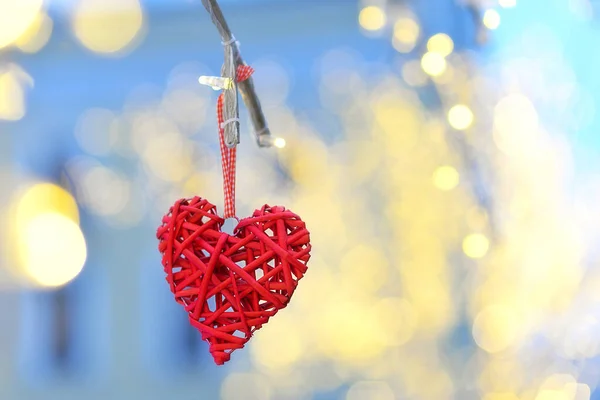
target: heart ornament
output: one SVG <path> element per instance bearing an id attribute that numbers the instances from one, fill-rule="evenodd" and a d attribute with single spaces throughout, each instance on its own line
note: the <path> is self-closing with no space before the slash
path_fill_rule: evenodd
<path id="1" fill-rule="evenodd" d="M 200 331 L 203 340 L 209 342 L 209 350 L 218 366 L 228 361 L 233 350 L 242 349 L 255 332 L 268 322 L 271 317 L 288 304 L 300 280 L 306 272 L 311 250 L 309 232 L 299 216 L 281 206 L 271 207 L 266 205 L 255 211 L 251 217 L 241 219 L 231 235 L 221 231 L 225 220 L 218 215 L 216 207 L 205 199 L 196 197 L 177 201 L 163 218 L 157 234 L 166 279 L 177 302 L 182 305 L 188 314 L 190 323 Z"/>

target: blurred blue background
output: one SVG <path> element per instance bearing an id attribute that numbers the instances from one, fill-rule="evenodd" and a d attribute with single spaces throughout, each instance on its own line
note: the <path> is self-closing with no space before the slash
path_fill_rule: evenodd
<path id="1" fill-rule="evenodd" d="M 598 2 L 591 0 L 328 0 L 316 1 L 224 0 L 220 2 L 246 61 L 256 69 L 255 84 L 273 133 L 286 139 L 285 149 L 257 149 L 244 106 L 238 180 L 239 214 L 246 215 L 265 202 L 287 204 L 307 220 L 314 246 L 311 268 L 292 305 L 271 322 L 224 367 L 215 367 L 205 345 L 173 299 L 165 282 L 154 235 L 161 216 L 177 198 L 196 195 L 222 202 L 218 145 L 214 116 L 217 93 L 197 83 L 199 75 L 217 75 L 224 57 L 219 38 L 199 0 L 0 0 L 0 241 L 0 400 L 56 399 L 437 399 L 534 400 L 600 398 L 596 388 L 600 379 L 600 275 L 598 267 L 599 123 L 595 111 L 600 95 Z"/>

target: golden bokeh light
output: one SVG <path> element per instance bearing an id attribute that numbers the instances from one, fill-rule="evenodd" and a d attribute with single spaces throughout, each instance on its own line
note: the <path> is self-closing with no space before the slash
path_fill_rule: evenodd
<path id="1" fill-rule="evenodd" d="M 429 79 L 427 74 L 423 70 L 418 60 L 408 60 L 402 67 L 402 77 L 407 84 L 411 86 L 418 87 L 423 86 L 427 84 Z"/>
<path id="2" fill-rule="evenodd" d="M 53 21 L 46 13 L 40 12 L 34 21 L 29 27 L 18 39 L 14 41 L 14 46 L 23 52 L 28 53 L 35 53 L 42 49 L 48 42 L 52 33 L 53 27 Z"/>
<path id="3" fill-rule="evenodd" d="M 326 168 L 329 156 L 325 147 L 322 142 L 315 140 L 311 140 L 304 143 L 296 143 L 295 146 L 286 146 L 282 152 L 279 152 L 280 155 L 288 165 L 289 170 L 292 177 L 295 181 L 303 185 L 309 185 L 316 177 L 321 176 Z M 304 156 L 309 151 L 311 155 L 310 163 Z"/>
<path id="4" fill-rule="evenodd" d="M 386 346 L 383 340 L 372 340 L 378 337 L 379 331 L 383 328 L 369 306 L 362 301 L 356 299 L 345 289 L 341 287 L 336 291 L 335 298 L 330 299 L 319 306 L 321 312 L 317 315 L 319 340 L 317 344 L 319 352 L 323 352 L 341 363 L 347 363 L 360 364 L 378 358 L 384 351 Z"/>
<path id="5" fill-rule="evenodd" d="M 494 126 L 493 138 L 495 143 L 501 151 L 509 155 L 526 154 L 526 149 L 536 145 L 540 137 L 539 128 L 539 119 L 537 111 L 529 98 L 522 94 L 515 93 L 502 98 L 497 104 L 494 109 L 494 118 L 493 122 Z"/>
<path id="6" fill-rule="evenodd" d="M 64 285 L 76 277 L 81 271 L 85 263 L 87 253 L 85 239 L 79 227 L 79 214 L 77 204 L 72 196 L 64 189 L 54 184 L 41 182 L 31 185 L 16 198 L 12 208 L 10 226 L 12 249 L 11 257 L 15 266 L 15 273 L 36 285 L 51 287 Z"/>
<path id="7" fill-rule="evenodd" d="M 98 165 L 90 168 L 82 173 L 80 183 L 80 188 L 82 192 L 82 199 L 88 209 L 97 215 L 106 216 L 118 215 L 127 205 L 131 196 L 131 190 L 129 182 L 118 174 L 111 170 L 103 166 Z"/>
<path id="8" fill-rule="evenodd" d="M 19 252 L 25 274 L 37 284 L 47 287 L 56 287 L 64 285 L 74 279 L 83 269 L 87 255 L 85 239 L 78 225 L 65 215 L 57 213 L 42 213 L 29 220 L 21 229 Z"/>
<path id="9" fill-rule="evenodd" d="M 534 400 L 589 400 L 591 393 L 590 387 L 586 384 L 577 382 L 576 378 L 572 375 L 568 374 L 552 374 L 546 378 L 540 386 Z"/>
<path id="10" fill-rule="evenodd" d="M 483 23 L 488 29 L 493 30 L 497 29 L 499 27 L 501 20 L 500 14 L 497 11 L 493 9 L 488 9 L 490 10 L 486 10 L 483 16 Z"/>
<path id="11" fill-rule="evenodd" d="M 374 315 L 381 327 L 378 337 L 385 346 L 397 346 L 405 344 L 413 337 L 418 325 L 418 315 L 417 311 L 410 302 L 402 298 L 394 298 L 388 297 L 380 300 L 375 306 L 374 311 Z M 394 318 L 389 317 L 394 314 Z"/>
<path id="12" fill-rule="evenodd" d="M 388 263 L 382 251 L 372 246 L 360 245 L 349 250 L 345 256 L 340 261 L 340 269 L 343 275 L 343 279 L 348 281 L 351 284 L 360 285 L 361 292 L 366 293 L 373 293 L 380 289 L 387 279 Z M 369 264 L 369 268 L 364 267 Z"/>
<path id="13" fill-rule="evenodd" d="M 286 140 L 283 138 L 275 138 L 273 144 L 275 147 L 281 149 L 285 147 L 286 145 Z"/>
<path id="14" fill-rule="evenodd" d="M 487 253 L 490 245 L 489 240 L 485 235 L 476 233 L 477 234 L 471 234 L 465 237 L 462 245 L 463 251 L 468 257 L 473 258 L 480 258 L 484 257 Z"/>
<path id="15" fill-rule="evenodd" d="M 8 46 L 12 44 L 28 31 L 31 25 L 35 23 L 43 6 L 43 0 L 0 0 L 0 49 Z"/>
<path id="16" fill-rule="evenodd" d="M 467 212 L 466 217 L 466 221 L 469 227 L 474 230 L 481 230 L 485 229 L 488 225 L 489 221 L 489 217 L 488 212 L 484 209 L 480 207 L 475 206 L 470 208 Z"/>
<path id="17" fill-rule="evenodd" d="M 220 400 L 238 400 L 241 392 L 245 400 L 262 400 L 271 398 L 271 392 L 269 383 L 265 378 L 259 374 L 253 373 L 231 373 L 226 376 L 221 385 Z"/>
<path id="18" fill-rule="evenodd" d="M 407 53 L 413 50 L 419 37 L 420 32 L 420 28 L 418 24 L 413 18 L 404 17 L 399 19 L 395 22 L 392 43 L 394 48 L 401 53 Z"/>
<path id="19" fill-rule="evenodd" d="M 502 98 L 495 107 L 494 112 L 494 129 L 503 134 L 508 134 L 508 131 L 517 129 L 520 134 L 524 134 L 528 131 L 534 131 L 538 129 L 538 116 L 534 106 L 529 98 L 521 94 L 515 93 Z"/>
<path id="20" fill-rule="evenodd" d="M 475 317 L 472 331 L 473 337 L 478 346 L 489 353 L 497 353 L 505 350 L 516 343 L 519 333 L 520 322 L 514 312 L 510 308 L 498 305 L 492 305 L 485 308 Z"/>
<path id="21" fill-rule="evenodd" d="M 19 226 L 26 224 L 29 220 L 39 214 L 56 212 L 70 219 L 77 224 L 79 223 L 79 213 L 77 204 L 73 196 L 60 186 L 50 183 L 38 183 L 28 187 L 17 200 L 15 213 L 16 225 Z"/>
<path id="22" fill-rule="evenodd" d="M 282 370 L 288 368 L 298 361 L 304 350 L 300 331 L 294 329 L 294 321 L 290 320 L 289 315 L 282 314 L 269 322 L 269 329 L 263 331 L 255 337 L 251 349 L 251 353 L 256 364 L 260 365 L 261 369 L 274 370 Z"/>
<path id="23" fill-rule="evenodd" d="M 487 394 L 484 398 L 503 400 L 514 400 L 515 395 L 523 385 L 524 381 L 523 377 L 527 367 L 522 366 L 520 362 L 509 356 L 505 358 L 503 354 L 495 355 L 485 357 L 486 361 L 482 366 L 481 370 L 477 372 L 478 376 L 477 381 L 481 390 Z"/>
<path id="24" fill-rule="evenodd" d="M 432 178 L 434 186 L 441 190 L 446 191 L 453 189 L 459 184 L 460 180 L 460 176 L 458 172 L 454 167 L 450 166 L 441 166 L 436 169 L 433 174 Z"/>
<path id="25" fill-rule="evenodd" d="M 377 6 L 368 6 L 363 8 L 360 12 L 358 17 L 360 26 L 364 29 L 370 31 L 376 31 L 382 29 L 385 25 L 387 21 L 387 17 L 383 9 Z"/>
<path id="26" fill-rule="evenodd" d="M 141 3 L 137 0 L 112 0 L 108 1 L 96 0 L 79 0 L 73 12 L 71 23 L 72 29 L 76 37 L 83 46 L 93 52 L 108 55 L 121 55 L 129 50 L 138 43 L 145 31 L 145 21 Z"/>
<path id="27" fill-rule="evenodd" d="M 536 396 L 534 400 L 573 400 L 573 396 L 569 393 L 564 390 L 541 390 Z"/>
<path id="28" fill-rule="evenodd" d="M 358 381 L 351 386 L 346 395 L 346 400 L 363 400 L 367 399 L 372 400 L 393 400 L 396 398 L 394 393 L 386 381 Z"/>
<path id="29" fill-rule="evenodd" d="M 452 107 L 448 112 L 448 121 L 451 126 L 455 129 L 460 130 L 464 130 L 469 128 L 473 124 L 474 118 L 473 112 L 471 110 L 467 105 L 459 104 Z"/>
<path id="30" fill-rule="evenodd" d="M 441 86 L 448 85 L 448 88 L 456 80 L 456 76 L 455 73 L 456 69 L 451 65 L 447 63 L 447 66 L 445 70 L 442 74 L 437 76 L 433 76 L 432 79 L 436 84 L 436 85 Z M 444 90 L 449 90 L 447 89 L 441 89 Z"/>
<path id="31" fill-rule="evenodd" d="M 427 52 L 422 56 L 421 61 L 421 67 L 428 75 L 433 76 L 438 76 L 444 73 L 447 67 L 447 62 L 443 55 L 436 52 Z"/>
<path id="32" fill-rule="evenodd" d="M 152 171 L 153 175 L 165 181 L 172 182 L 178 182 L 188 177 L 192 171 L 192 165 L 191 152 L 185 148 L 185 139 L 181 133 L 176 131 L 172 131 L 157 135 L 153 137 L 147 137 L 147 140 L 143 144 L 142 157 L 148 169 Z M 175 153 L 179 157 L 172 157 Z"/>
<path id="33" fill-rule="evenodd" d="M 447 56 L 451 54 L 454 49 L 454 43 L 450 36 L 443 33 L 439 33 L 434 35 L 428 40 L 427 45 L 427 49 L 429 52 L 433 52 L 441 54 L 443 56 Z"/>
<path id="34" fill-rule="evenodd" d="M 520 400 L 518 395 L 512 392 L 490 392 L 492 393 L 487 393 L 483 396 L 482 400 Z"/>

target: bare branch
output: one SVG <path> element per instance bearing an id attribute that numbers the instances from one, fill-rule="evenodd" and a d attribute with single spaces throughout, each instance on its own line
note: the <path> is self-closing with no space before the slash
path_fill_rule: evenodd
<path id="1" fill-rule="evenodd" d="M 256 138 L 259 147 L 270 147 L 273 143 L 270 132 L 268 127 L 251 77 L 244 81 L 239 83 L 235 82 L 235 72 L 238 65 L 246 65 L 241 56 L 238 45 L 228 25 L 216 0 L 202 0 L 202 2 L 218 30 L 225 48 L 225 60 L 222 71 L 222 76 L 233 79 L 234 84 L 232 88 L 224 90 L 225 96 L 225 100 L 224 119 L 236 121 L 225 125 L 225 141 L 228 147 L 232 147 L 239 143 L 239 122 L 234 119 L 239 118 L 239 112 L 237 98 L 237 91 L 238 85 L 241 92 L 244 103 L 250 115 Z"/>

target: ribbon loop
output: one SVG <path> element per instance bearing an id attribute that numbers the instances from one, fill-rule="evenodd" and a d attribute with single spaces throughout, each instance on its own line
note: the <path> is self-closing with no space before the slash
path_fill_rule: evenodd
<path id="1" fill-rule="evenodd" d="M 229 148 L 225 145 L 224 131 L 225 123 L 236 122 L 232 120 L 224 121 L 224 116 L 223 112 L 224 106 L 224 95 L 222 92 L 217 101 L 217 117 L 219 133 L 221 155 L 223 175 L 224 201 L 224 219 L 235 217 L 235 195 L 236 173 L 236 146 Z M 236 81 L 241 82 L 246 80 L 255 72 L 252 67 L 245 65 L 238 65 L 236 72 Z"/>

